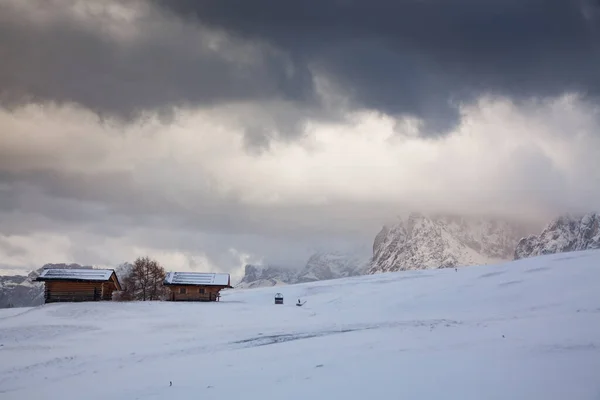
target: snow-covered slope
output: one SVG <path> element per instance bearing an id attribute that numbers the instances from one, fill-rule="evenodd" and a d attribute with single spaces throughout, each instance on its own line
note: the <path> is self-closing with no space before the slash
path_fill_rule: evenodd
<path id="1" fill-rule="evenodd" d="M 517 246 L 513 258 L 518 259 L 540 255 L 600 248 L 600 214 L 596 213 L 590 213 L 581 217 L 563 216 L 556 219 L 546 226 L 540 235 L 531 235 L 520 240 Z"/>
<path id="2" fill-rule="evenodd" d="M 20 311 L 0 309 L 0 399 L 113 399 L 250 399 L 393 399 L 530 400 L 598 399 L 600 360 L 600 307 L 597 284 L 600 280 L 600 250 L 530 258 L 500 265 L 438 270 L 425 270 L 363 276 L 273 288 L 225 291 L 220 303 L 100 303 L 52 304 Z M 285 305 L 273 305 L 274 292 L 284 293 Z M 294 305 L 297 297 L 307 302 L 302 308 Z"/>
<path id="3" fill-rule="evenodd" d="M 236 288 L 251 288 L 276 286 L 342 278 L 364 274 L 368 266 L 368 259 L 355 255 L 351 255 L 333 252 L 320 252 L 311 256 L 303 268 L 268 266 L 264 266 L 246 265 L 244 276 Z"/>
<path id="4" fill-rule="evenodd" d="M 502 220 L 441 216 L 428 217 L 414 212 L 405 220 L 401 220 L 393 226 L 385 226 L 376 237 L 373 246 L 373 259 L 368 272 L 373 273 L 419 269 L 432 269 L 471 265 L 483 265 L 512 259 L 516 243 L 523 233 L 523 228 Z"/>

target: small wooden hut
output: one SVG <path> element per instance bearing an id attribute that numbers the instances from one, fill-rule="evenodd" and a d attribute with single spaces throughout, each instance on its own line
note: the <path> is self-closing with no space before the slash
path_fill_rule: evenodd
<path id="1" fill-rule="evenodd" d="M 275 298 L 275 304 L 283 304 L 284 302 L 284 298 L 282 294 L 280 293 L 276 293 Z"/>
<path id="2" fill-rule="evenodd" d="M 168 300 L 173 301 L 220 301 L 220 291 L 225 288 L 233 288 L 230 284 L 230 275 L 225 273 L 209 273 L 187 272 L 169 272 L 166 277 L 163 284 L 168 287 L 169 291 Z"/>
<path id="3" fill-rule="evenodd" d="M 45 282 L 45 303 L 62 302 L 105 301 L 112 299 L 112 293 L 116 290 L 122 290 L 114 269 L 44 269 L 36 281 L 40 281 Z"/>

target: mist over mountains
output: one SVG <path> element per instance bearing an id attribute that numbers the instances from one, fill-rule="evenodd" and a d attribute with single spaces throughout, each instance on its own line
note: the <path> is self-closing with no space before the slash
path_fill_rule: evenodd
<path id="1" fill-rule="evenodd" d="M 600 213 L 589 213 L 583 216 L 561 216 L 553 220 L 537 235 L 531 232 L 532 228 L 524 224 L 499 218 L 467 217 L 413 213 L 405 218 L 400 218 L 392 224 L 384 225 L 373 241 L 373 252 L 371 256 L 333 252 L 318 252 L 309 257 L 306 263 L 296 267 L 272 265 L 245 265 L 243 278 L 234 286 L 239 289 L 246 289 L 269 286 L 277 286 L 327 280 L 369 274 L 421 269 L 455 268 L 472 265 L 483 265 L 547 254 L 600 248 Z M 0 307 L 23 307 L 43 304 L 43 283 L 34 281 L 44 268 L 93 268 L 89 266 L 62 264 L 47 264 L 25 276 L 14 275 L 0 276 Z M 114 269 L 120 279 L 124 279 L 131 267 L 131 263 L 122 263 Z"/>
<path id="2" fill-rule="evenodd" d="M 270 265 L 265 266 L 251 265 L 246 265 L 244 277 L 236 287 L 241 288 L 249 288 L 311 282 L 321 280 L 335 279 L 365 274 L 369 264 L 369 258 L 355 255 L 350 255 L 338 253 L 329 253 L 321 252 L 313 255 L 309 258 L 305 266 L 298 268 L 282 267 Z"/>
<path id="3" fill-rule="evenodd" d="M 500 219 L 451 216 L 428 216 L 418 213 L 412 213 L 407 218 L 389 226 L 384 226 L 375 238 L 373 246 L 373 257 L 368 273 L 391 272 L 403 270 L 447 268 L 469 265 L 484 265 L 512 259 L 516 244 L 525 233 L 527 228 L 519 224 Z"/>

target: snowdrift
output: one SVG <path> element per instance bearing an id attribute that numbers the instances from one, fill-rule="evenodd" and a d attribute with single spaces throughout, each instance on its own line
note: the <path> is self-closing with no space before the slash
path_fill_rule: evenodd
<path id="1" fill-rule="evenodd" d="M 498 265 L 439 270 L 426 270 L 373 275 L 272 288 L 224 291 L 221 303 L 99 303 L 53 304 L 27 309 L 0 310 L 0 398 L 5 399 L 221 399 L 362 399 L 368 398 L 403 399 L 600 399 L 600 292 L 600 251 L 587 251 L 526 259 Z M 285 294 L 285 305 L 273 305 L 276 291 Z M 295 307 L 298 298 L 308 301 L 303 307 Z"/>

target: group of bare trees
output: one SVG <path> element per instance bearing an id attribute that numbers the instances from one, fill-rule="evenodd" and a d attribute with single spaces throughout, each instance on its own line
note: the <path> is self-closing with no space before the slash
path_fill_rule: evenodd
<path id="1" fill-rule="evenodd" d="M 165 298 L 166 294 L 166 290 L 163 284 L 166 274 L 165 270 L 158 262 L 147 257 L 138 257 L 131 266 L 130 270 L 122 280 L 121 285 L 122 291 L 118 292 L 113 295 L 114 299 L 120 301 L 144 301 L 161 300 Z"/>

